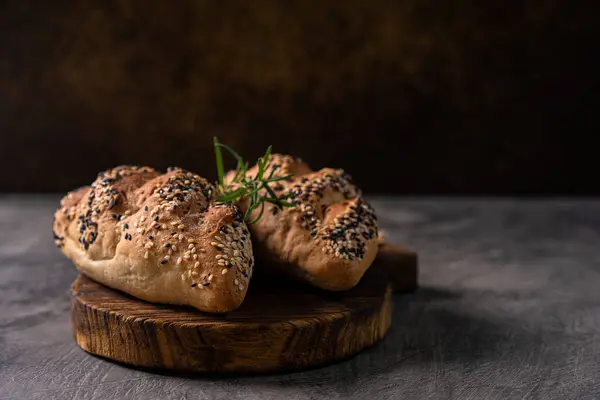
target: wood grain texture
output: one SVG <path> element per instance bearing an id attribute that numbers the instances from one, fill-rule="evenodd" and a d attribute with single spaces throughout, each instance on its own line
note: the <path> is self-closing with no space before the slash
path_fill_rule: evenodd
<path id="1" fill-rule="evenodd" d="M 189 308 L 153 304 L 139 300 L 100 284 L 82 275 L 72 284 L 72 323 L 75 339 L 80 347 L 90 353 L 135 366 L 191 372 L 261 372 L 298 369 L 324 364 L 353 355 L 381 340 L 390 327 L 392 310 L 391 287 L 382 271 L 373 270 L 368 272 L 360 283 L 352 291 L 332 293 L 289 282 L 274 284 L 254 281 L 244 302 L 240 308 L 226 315 L 211 315 Z"/>

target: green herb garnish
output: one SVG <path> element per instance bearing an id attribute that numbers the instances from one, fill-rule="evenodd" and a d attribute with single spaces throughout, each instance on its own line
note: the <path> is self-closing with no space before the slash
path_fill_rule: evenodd
<path id="1" fill-rule="evenodd" d="M 262 217 L 264 210 L 265 202 L 273 204 L 282 209 L 285 207 L 294 207 L 295 203 L 284 201 L 293 196 L 293 192 L 279 197 L 268 184 L 291 178 L 293 174 L 277 177 L 272 177 L 277 168 L 272 168 L 268 176 L 266 174 L 267 170 L 271 167 L 269 160 L 271 153 L 271 146 L 269 146 L 264 156 L 257 160 L 258 171 L 254 177 L 247 175 L 249 164 L 243 160 L 241 156 L 228 146 L 219 142 L 216 136 L 213 141 L 217 166 L 218 180 L 217 185 L 219 196 L 217 200 L 223 202 L 234 202 L 244 199 L 248 199 L 248 206 L 244 218 L 250 225 L 255 223 Z M 221 150 L 222 148 L 226 150 L 237 160 L 237 164 L 234 177 L 231 182 L 226 184 L 224 180 L 224 171 L 223 158 Z M 260 213 L 253 221 L 247 221 L 253 211 L 260 207 Z"/>

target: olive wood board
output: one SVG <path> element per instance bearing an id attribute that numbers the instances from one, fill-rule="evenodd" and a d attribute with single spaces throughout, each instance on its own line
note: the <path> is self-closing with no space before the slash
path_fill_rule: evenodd
<path id="1" fill-rule="evenodd" d="M 280 280 L 275 284 L 273 280 L 252 280 L 247 296 L 240 308 L 225 315 L 206 314 L 192 308 L 155 304 L 139 300 L 100 284 L 82 275 L 78 276 L 72 286 L 72 326 L 76 342 L 86 352 L 137 367 L 192 373 L 213 373 L 232 372 L 257 373 L 296 370 L 325 364 L 351 356 L 381 340 L 391 326 L 392 306 L 392 290 L 409 291 L 416 288 L 416 254 L 389 244 L 382 244 L 377 259 L 356 287 L 347 292 L 328 292 L 301 284 Z"/>

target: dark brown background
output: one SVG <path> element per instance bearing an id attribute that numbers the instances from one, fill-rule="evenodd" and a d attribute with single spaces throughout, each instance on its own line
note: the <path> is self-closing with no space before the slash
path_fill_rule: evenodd
<path id="1" fill-rule="evenodd" d="M 596 151 L 587 139 L 598 132 L 594 104 L 598 96 L 598 14 L 592 2 L 548 1 L 430 1 L 422 0 L 353 2 L 273 1 L 246 2 L 138 1 L 20 1 L 2 1 L 0 15 L 0 182 L 2 191 L 63 191 L 91 181 L 99 170 L 123 163 L 147 164 L 160 168 L 178 164 L 213 178 L 215 173 L 210 138 L 215 134 L 250 158 L 255 157 L 270 144 L 279 152 L 292 152 L 316 166 L 343 166 L 367 191 L 418 194 L 600 193 L 594 174 Z"/>

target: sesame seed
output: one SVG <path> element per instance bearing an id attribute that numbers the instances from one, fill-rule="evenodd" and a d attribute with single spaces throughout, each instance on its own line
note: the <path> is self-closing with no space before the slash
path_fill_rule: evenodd
<path id="1" fill-rule="evenodd" d="M 197 254 L 193 254 L 193 259 L 196 260 L 198 259 L 198 255 Z"/>
<path id="2" fill-rule="evenodd" d="M 221 273 L 223 275 L 227 274 L 228 270 L 228 268 L 227 270 L 226 268 L 222 270 Z"/>
<path id="3" fill-rule="evenodd" d="M 179 240 L 183 240 L 183 238 L 184 238 L 182 234 L 179 234 L 178 238 Z"/>
<path id="4" fill-rule="evenodd" d="M 179 257 L 176 262 L 177 265 L 180 265 L 182 261 L 182 257 Z"/>
<path id="5" fill-rule="evenodd" d="M 177 246 L 176 245 L 172 245 L 172 249 L 173 251 L 177 251 Z"/>
<path id="6" fill-rule="evenodd" d="M 194 267 L 197 268 L 201 265 L 200 264 L 197 260 L 197 262 L 195 262 Z"/>
<path id="7" fill-rule="evenodd" d="M 147 259 L 149 256 L 149 254 L 147 250 L 144 254 L 144 258 Z"/>
<path id="8" fill-rule="evenodd" d="M 182 230 L 186 227 L 185 226 L 184 224 L 180 224 L 179 226 L 178 224 L 178 229 Z"/>
<path id="9" fill-rule="evenodd" d="M 189 244 L 188 249 L 193 249 L 194 247 L 194 245 L 193 244 Z"/>

